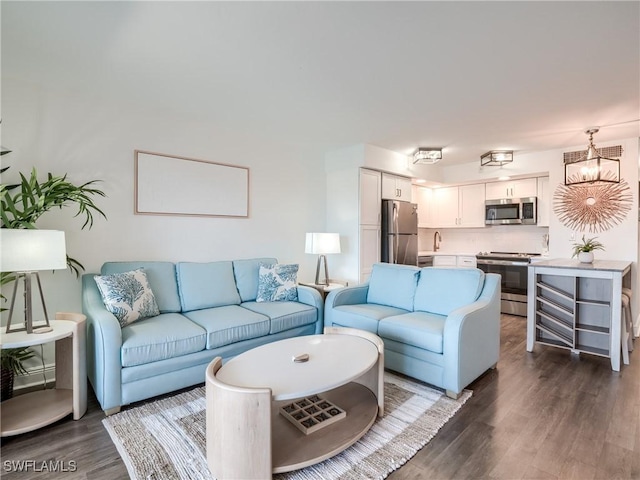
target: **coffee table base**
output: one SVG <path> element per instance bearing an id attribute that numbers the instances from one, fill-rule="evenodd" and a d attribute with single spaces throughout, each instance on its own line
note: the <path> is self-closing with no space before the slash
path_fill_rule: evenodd
<path id="1" fill-rule="evenodd" d="M 279 407 L 290 401 L 273 402 L 272 409 L 272 451 L 273 473 L 281 473 L 299 469 L 318 463 L 339 453 L 352 445 L 366 433 L 375 421 L 378 413 L 378 404 L 375 396 L 368 388 L 353 382 L 333 390 L 322 393 L 322 397 L 339 406 L 347 412 L 346 418 L 306 436 L 285 418 L 279 414 Z"/>

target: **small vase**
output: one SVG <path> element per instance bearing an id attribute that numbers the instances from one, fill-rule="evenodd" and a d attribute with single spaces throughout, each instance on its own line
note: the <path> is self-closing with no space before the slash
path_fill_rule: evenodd
<path id="1" fill-rule="evenodd" d="M 589 264 L 593 263 L 594 257 L 594 255 L 592 251 L 588 252 L 579 252 L 578 256 L 578 260 L 582 263 L 586 263 Z"/>

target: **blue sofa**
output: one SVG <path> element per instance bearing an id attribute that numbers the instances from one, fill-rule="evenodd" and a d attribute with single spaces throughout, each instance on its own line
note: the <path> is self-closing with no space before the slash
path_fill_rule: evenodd
<path id="1" fill-rule="evenodd" d="M 105 308 L 102 297 L 92 274 L 83 274 L 82 285 L 83 312 L 87 317 L 87 373 L 100 405 L 107 415 L 118 412 L 121 406 L 204 382 L 206 366 L 217 356 L 227 359 L 262 344 L 290 337 L 322 333 L 323 327 L 323 303 L 320 294 L 313 288 L 298 285 L 298 301 L 256 302 L 260 263 L 278 263 L 273 257 L 207 263 L 133 262 L 107 262 L 101 268 L 102 275 L 126 272 L 143 268 L 160 310 L 159 315 L 134 322 L 122 328 L 115 316 Z"/>
<path id="2" fill-rule="evenodd" d="M 456 399 L 464 388 L 489 368 L 494 368 L 499 358 L 500 336 L 500 306 L 501 284 L 499 274 L 486 274 L 479 269 L 457 268 L 418 267 L 380 263 L 374 265 L 370 279 L 367 284 L 336 290 L 328 295 L 325 305 L 325 326 L 337 326 L 357 328 L 374 333 L 383 339 L 385 347 L 385 367 L 418 379 L 445 390 L 448 396 Z"/>

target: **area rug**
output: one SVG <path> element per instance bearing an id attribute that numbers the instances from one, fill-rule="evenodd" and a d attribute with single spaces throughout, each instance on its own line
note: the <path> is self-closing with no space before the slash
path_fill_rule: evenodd
<path id="1" fill-rule="evenodd" d="M 405 463 L 432 439 L 438 431 L 462 406 L 471 396 L 471 391 L 465 390 L 457 401 L 449 398 L 441 391 L 385 372 L 385 413 L 360 440 L 342 453 L 320 463 L 303 469 L 273 476 L 277 480 L 366 479 L 384 478 Z M 130 409 L 104 419 L 103 423 L 120 454 L 132 480 L 212 480 L 206 461 L 205 432 L 205 386 Z"/>

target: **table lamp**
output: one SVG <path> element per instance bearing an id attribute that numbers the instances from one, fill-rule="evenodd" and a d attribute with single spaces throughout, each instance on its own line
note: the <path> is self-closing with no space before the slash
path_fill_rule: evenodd
<path id="1" fill-rule="evenodd" d="M 340 246 L 340 239 L 338 233 L 306 233 L 305 253 L 314 254 L 319 254 L 317 265 L 315 280 L 315 285 L 329 285 L 329 277 L 326 257 L 325 254 L 330 254 L 341 253 Z M 325 278 L 322 284 L 319 280 L 321 265 L 324 260 L 324 272 Z"/>
<path id="2" fill-rule="evenodd" d="M 17 275 L 14 284 L 6 330 L 7 333 L 26 330 L 27 333 L 41 333 L 51 330 L 38 271 L 44 270 L 67 269 L 65 237 L 64 231 L 29 229 L 9 229 L 1 228 L 0 233 L 0 272 L 13 272 Z M 22 277 L 24 288 L 24 327 L 11 329 L 11 321 L 15 304 L 15 299 L 19 281 Z M 33 326 L 32 303 L 32 292 L 31 283 L 34 275 L 37 281 L 45 319 L 45 323 L 34 330 Z"/>

